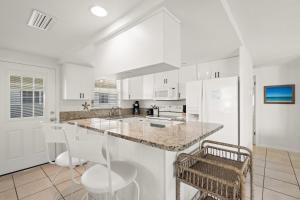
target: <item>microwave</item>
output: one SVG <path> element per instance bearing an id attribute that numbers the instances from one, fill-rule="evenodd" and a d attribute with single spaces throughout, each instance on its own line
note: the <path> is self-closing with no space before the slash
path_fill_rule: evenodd
<path id="1" fill-rule="evenodd" d="M 161 88 L 155 89 L 154 94 L 155 101 L 156 100 L 176 100 L 180 99 L 178 97 L 179 92 L 178 94 L 178 87 L 170 87 L 166 88 Z"/>

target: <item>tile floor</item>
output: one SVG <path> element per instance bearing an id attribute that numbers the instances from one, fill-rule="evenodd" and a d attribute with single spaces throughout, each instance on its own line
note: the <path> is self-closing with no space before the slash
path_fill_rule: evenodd
<path id="1" fill-rule="evenodd" d="M 259 147 L 254 147 L 254 190 L 255 200 L 293 200 L 300 199 L 300 189 L 299 185 L 300 179 L 300 153 L 294 153 L 267 148 Z M 71 197 L 72 189 L 72 183 L 70 179 L 70 175 L 68 169 L 65 169 L 56 180 L 53 184 L 53 178 L 59 168 L 52 165 L 47 164 L 41 166 L 7 175 L 0 177 L 0 200 L 72 200 L 80 200 L 85 193 L 84 189 L 80 186 L 75 186 L 73 195 Z M 76 170 L 76 176 L 78 180 L 83 170 L 79 166 Z M 249 187 L 247 187 L 247 196 L 249 199 Z M 245 183 L 249 186 L 249 179 Z"/>

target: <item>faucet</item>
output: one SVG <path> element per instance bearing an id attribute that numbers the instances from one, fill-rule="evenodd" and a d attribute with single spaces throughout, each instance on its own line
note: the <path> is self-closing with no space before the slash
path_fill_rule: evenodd
<path id="1" fill-rule="evenodd" d="M 118 110 L 118 116 L 121 116 L 121 108 L 117 106 L 113 106 L 111 109 L 110 113 L 109 111 L 109 116 L 111 117 L 116 115 L 116 110 Z"/>

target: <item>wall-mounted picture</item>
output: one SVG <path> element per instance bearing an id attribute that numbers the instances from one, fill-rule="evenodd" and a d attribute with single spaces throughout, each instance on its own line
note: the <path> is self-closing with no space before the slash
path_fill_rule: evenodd
<path id="1" fill-rule="evenodd" d="M 295 85 L 293 84 L 289 85 L 281 85 L 265 86 L 264 89 L 264 103 L 267 104 L 295 104 Z"/>

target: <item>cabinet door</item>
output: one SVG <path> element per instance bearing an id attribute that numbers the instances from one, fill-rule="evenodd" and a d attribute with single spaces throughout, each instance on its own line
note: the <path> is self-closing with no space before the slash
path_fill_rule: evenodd
<path id="1" fill-rule="evenodd" d="M 134 77 L 129 79 L 129 93 L 130 99 L 134 100 L 138 100 L 143 98 L 143 77 L 141 76 L 137 77 Z"/>
<path id="2" fill-rule="evenodd" d="M 128 100 L 130 99 L 129 88 L 129 79 L 123 79 L 122 82 L 122 99 L 124 100 Z"/>
<path id="3" fill-rule="evenodd" d="M 193 66 L 189 66 L 180 68 L 179 73 L 179 99 L 185 99 L 186 97 L 186 83 L 188 82 L 197 80 L 197 66 L 195 65 L 191 65 Z"/>
<path id="4" fill-rule="evenodd" d="M 63 99 L 70 100 L 84 100 L 91 99 L 93 88 L 94 79 L 93 76 L 93 68 L 76 65 L 70 64 L 64 64 L 62 68 L 62 83 Z"/>
<path id="5" fill-rule="evenodd" d="M 144 75 L 143 78 L 143 99 L 148 99 L 152 100 L 154 97 L 154 74 L 150 74 L 148 75 Z"/>
<path id="6" fill-rule="evenodd" d="M 178 70 L 172 70 L 174 71 L 169 71 L 165 72 L 166 74 L 166 86 L 169 87 L 178 87 Z"/>
<path id="7" fill-rule="evenodd" d="M 154 76 L 154 87 L 158 89 L 160 88 L 164 88 L 166 84 L 166 73 L 164 72 L 160 73 L 156 73 Z"/>

